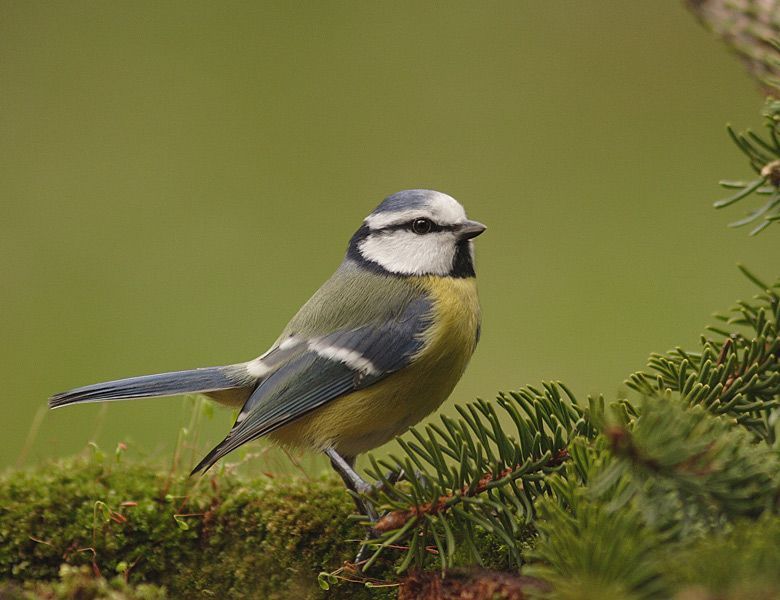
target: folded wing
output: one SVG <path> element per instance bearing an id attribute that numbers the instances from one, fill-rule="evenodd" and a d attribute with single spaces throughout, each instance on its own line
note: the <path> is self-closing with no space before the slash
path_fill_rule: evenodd
<path id="1" fill-rule="evenodd" d="M 430 301 L 423 296 L 410 301 L 396 318 L 351 329 L 339 330 L 325 335 L 307 338 L 297 338 L 294 334 L 277 345 L 278 351 L 286 353 L 287 361 L 279 365 L 277 349 L 256 361 L 252 367 L 259 376 L 268 366 L 263 361 L 274 358 L 278 360 L 274 366 L 247 400 L 228 436 L 202 460 L 192 473 L 208 469 L 218 460 L 242 445 L 288 424 L 308 413 L 343 395 L 371 385 L 409 364 L 423 347 L 425 332 L 431 324 L 432 307 Z"/>

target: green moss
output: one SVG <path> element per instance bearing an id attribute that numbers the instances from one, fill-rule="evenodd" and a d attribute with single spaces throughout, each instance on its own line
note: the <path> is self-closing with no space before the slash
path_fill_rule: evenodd
<path id="1" fill-rule="evenodd" d="M 0 598 L 7 600 L 75 600 L 164 600 L 166 596 L 165 589 L 151 584 L 130 585 L 120 575 L 109 580 L 95 575 L 90 567 L 75 567 L 63 565 L 60 571 L 60 581 L 52 582 L 29 582 L 25 584 L 10 582 L 0 584 Z"/>
<path id="2" fill-rule="evenodd" d="M 336 571 L 353 558 L 365 531 L 350 517 L 355 506 L 337 476 L 330 474 L 315 478 L 270 477 L 244 478 L 224 471 L 199 480 L 132 462 L 114 462 L 95 455 L 53 462 L 30 470 L 10 471 L 0 478 L 0 579 L 5 581 L 0 597 L 37 598 L 133 598 L 188 597 L 243 598 L 248 596 L 268 598 L 390 598 L 396 596 L 396 587 L 369 588 L 345 570 L 339 573 L 329 591 L 319 588 L 318 573 Z M 487 567 L 510 568 L 507 549 L 484 533 L 476 537 Z M 395 582 L 394 566 L 404 551 L 388 549 L 369 574 L 375 584 Z"/>
<path id="3" fill-rule="evenodd" d="M 138 464 L 114 464 L 110 470 L 96 462 L 81 458 L 53 463 L 31 470 L 11 472 L 0 479 L 0 578 L 19 582 L 56 581 L 62 564 L 86 567 L 109 578 L 122 573 L 130 583 L 149 583 L 165 586 L 172 597 L 199 595 L 226 598 L 253 596 L 272 598 L 299 597 L 326 597 L 329 593 L 318 588 L 317 573 L 334 570 L 353 557 L 364 531 L 348 518 L 353 509 L 352 501 L 335 476 L 315 479 L 246 479 L 224 474 L 200 480 L 159 472 Z M 338 585 L 337 597 L 378 597 L 360 584 Z M 380 578 L 392 566 L 384 563 L 371 575 Z"/>

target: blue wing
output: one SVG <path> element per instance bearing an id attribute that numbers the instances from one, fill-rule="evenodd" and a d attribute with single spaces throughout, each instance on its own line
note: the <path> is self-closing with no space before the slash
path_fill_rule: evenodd
<path id="1" fill-rule="evenodd" d="M 269 433 L 287 424 L 341 396 L 371 385 L 408 365 L 424 344 L 423 335 L 431 323 L 432 313 L 431 301 L 423 297 L 411 301 L 400 315 L 387 321 L 336 331 L 326 335 L 303 339 L 292 336 L 258 361 L 273 364 L 273 370 L 262 381 L 247 400 L 228 436 L 198 464 L 193 473 L 210 468 L 214 463 L 243 444 Z"/>

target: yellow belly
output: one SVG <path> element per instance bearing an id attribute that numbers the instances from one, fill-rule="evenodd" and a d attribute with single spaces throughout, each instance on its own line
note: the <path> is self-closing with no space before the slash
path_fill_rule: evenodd
<path id="1" fill-rule="evenodd" d="M 475 278 L 427 277 L 413 278 L 433 300 L 435 316 L 434 323 L 426 333 L 425 344 L 409 366 L 366 388 L 341 397 L 310 413 L 271 434 L 271 438 L 285 445 L 310 447 L 316 449 L 331 447 L 344 456 L 353 456 L 379 446 L 395 437 L 436 409 L 450 394 L 463 373 L 476 346 L 480 319 L 480 313 Z"/>

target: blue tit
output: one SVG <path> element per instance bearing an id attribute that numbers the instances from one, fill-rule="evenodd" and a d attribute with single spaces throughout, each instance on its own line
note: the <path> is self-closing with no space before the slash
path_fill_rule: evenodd
<path id="1" fill-rule="evenodd" d="M 486 229 L 481 223 L 468 219 L 463 207 L 450 196 L 433 190 L 405 190 L 387 197 L 365 220 L 349 241 L 345 258 L 336 271 L 299 310 L 270 349 L 258 358 L 237 364 L 142 376 L 91 385 L 56 394 L 49 399 L 50 408 L 82 403 L 202 392 L 215 401 L 240 410 L 230 433 L 195 468 L 193 473 L 206 470 L 223 457 L 247 442 L 266 436 L 285 446 L 307 448 L 325 452 L 349 488 L 364 492 L 366 485 L 354 469 L 355 456 L 388 442 L 437 408 L 450 394 L 463 373 L 480 337 L 480 310 L 475 279 L 473 239 Z"/>

